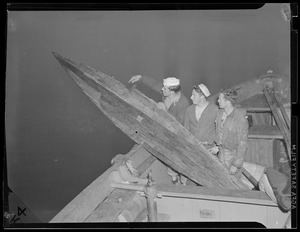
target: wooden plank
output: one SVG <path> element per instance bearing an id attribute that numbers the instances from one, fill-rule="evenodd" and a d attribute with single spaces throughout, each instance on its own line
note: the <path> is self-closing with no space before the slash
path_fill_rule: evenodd
<path id="1" fill-rule="evenodd" d="M 140 165 L 137 169 L 138 172 L 141 176 L 156 160 L 156 158 L 155 157 L 151 155 L 152 156 L 150 156 L 141 164 Z"/>
<path id="2" fill-rule="evenodd" d="M 113 177 L 111 175 L 112 171 L 116 170 L 118 166 L 118 163 L 110 168 L 98 178 L 94 181 L 86 188 L 75 198 L 61 211 L 50 221 L 50 223 L 57 222 L 82 222 L 95 208 L 101 202 L 109 195 L 112 190 L 110 184 L 113 180 Z"/>
<path id="3" fill-rule="evenodd" d="M 108 169 L 88 186 L 79 194 L 66 206 L 50 221 L 50 223 L 65 222 L 83 222 L 94 210 L 112 191 L 111 182 L 115 181 L 112 173 L 117 170 L 122 163 L 122 161 L 118 161 L 112 166 Z M 132 150 L 127 153 L 127 157 L 131 157 L 140 147 L 135 145 Z"/>
<path id="4" fill-rule="evenodd" d="M 218 200 L 234 202 L 240 202 L 252 204 L 268 205 L 273 206 L 277 206 L 267 195 L 266 193 L 261 191 L 245 190 L 236 190 L 211 187 L 186 186 L 172 186 L 159 184 L 155 186 L 155 187 L 160 197 L 161 196 L 179 197 L 190 198 L 203 199 Z"/>
<path id="5" fill-rule="evenodd" d="M 242 184 L 237 184 L 238 180 L 234 179 L 216 157 L 209 152 L 205 147 L 172 116 L 163 110 L 159 109 L 154 101 L 134 89 L 129 90 L 121 83 L 115 79 L 108 76 L 83 64 L 79 64 L 69 59 L 67 59 L 57 54 L 54 54 L 57 59 L 83 91 L 95 104 L 113 123 L 138 144 L 145 144 L 152 149 L 151 153 L 157 157 L 163 158 L 164 162 L 176 170 L 180 166 L 180 171 L 184 170 L 184 174 L 192 180 L 201 185 L 210 186 L 217 186 L 236 189 L 241 188 L 247 188 Z"/>
<path id="6" fill-rule="evenodd" d="M 121 189 L 114 189 L 108 196 L 108 198 L 97 207 L 84 221 L 85 222 L 114 222 L 117 218 L 120 213 L 126 208 L 133 199 L 135 192 L 129 190 Z"/>
<path id="7" fill-rule="evenodd" d="M 87 222 L 112 222 L 116 221 L 118 216 L 125 210 L 129 207 L 135 196 L 136 192 L 128 189 L 116 189 L 114 188 L 105 201 L 100 203 L 90 215 L 84 220 Z M 143 175 L 148 168 L 156 161 L 156 158 L 151 155 L 138 165 L 137 169 L 139 176 Z M 135 153 L 131 155 L 131 160 L 135 163 L 141 156 L 145 157 L 145 153 L 144 148 L 140 147 Z"/>
<path id="8" fill-rule="evenodd" d="M 119 218 L 115 221 L 126 222 L 131 222 L 135 221 L 138 216 L 146 209 L 147 209 L 146 202 L 146 198 L 141 196 L 137 193 L 135 193 L 133 200 L 129 202 L 128 206 L 126 207 L 118 217 Z"/>
<path id="9" fill-rule="evenodd" d="M 204 199 L 216 200 L 216 199 L 224 201 L 224 200 L 228 201 L 237 202 L 245 202 L 253 204 L 276 205 L 266 194 L 266 193 L 261 191 L 245 190 L 240 190 L 242 189 L 237 190 L 209 187 L 190 186 L 172 185 L 158 184 L 150 187 L 154 188 L 157 192 L 157 196 L 160 198 L 164 196 L 189 198 Z M 121 189 L 125 189 L 139 191 L 145 191 L 145 187 L 140 185 L 134 184 L 129 184 L 115 183 L 115 186 Z"/>
<path id="10" fill-rule="evenodd" d="M 286 123 L 288 129 L 290 130 L 291 125 L 290 120 L 288 116 L 286 111 L 276 95 L 277 94 L 273 94 L 275 101 L 276 101 L 282 115 Z"/>
<path id="11" fill-rule="evenodd" d="M 253 138 L 270 139 L 283 139 L 283 137 L 278 127 L 279 126 L 272 126 L 260 125 L 258 126 L 253 126 L 249 128 L 248 138 Z"/>
<path id="12" fill-rule="evenodd" d="M 271 109 L 276 122 L 279 128 L 283 135 L 284 140 L 285 140 L 288 151 L 289 158 L 291 158 L 291 143 L 290 132 L 289 130 L 283 121 L 283 120 L 280 116 L 278 111 L 276 107 L 276 103 L 274 99 L 272 97 L 273 93 L 268 93 L 271 91 L 267 88 L 265 88 L 264 91 L 265 96 L 269 105 Z"/>
<path id="13" fill-rule="evenodd" d="M 252 107 L 247 107 L 245 108 L 247 112 L 263 113 L 266 113 L 271 112 L 270 108 L 265 107 L 267 108 Z"/>
<path id="14" fill-rule="evenodd" d="M 147 220 L 148 214 L 148 210 L 145 208 L 136 218 L 134 221 L 135 222 L 144 222 L 142 221 Z"/>

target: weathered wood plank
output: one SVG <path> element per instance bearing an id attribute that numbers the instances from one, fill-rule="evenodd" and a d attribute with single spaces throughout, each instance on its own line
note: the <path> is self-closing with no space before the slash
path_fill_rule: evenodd
<path id="1" fill-rule="evenodd" d="M 131 205 L 135 197 L 136 192 L 128 190 L 120 189 L 116 189 L 114 188 L 105 201 L 100 203 L 97 207 L 85 220 L 85 222 L 112 222 L 116 221 L 119 215 Z M 135 165 L 138 164 L 137 170 L 140 176 L 144 174 L 147 169 L 156 161 L 156 158 L 149 154 L 145 154 L 146 151 L 141 146 L 136 152 L 129 157 L 126 157 L 131 159 Z M 139 157 L 145 157 L 148 156 L 144 161 L 140 163 Z M 132 212 L 133 214 L 135 213 L 139 214 L 139 212 Z M 127 215 L 128 218 L 128 212 Z"/>
<path id="2" fill-rule="evenodd" d="M 98 206 L 84 221 L 87 222 L 113 222 L 117 220 L 118 216 L 132 201 L 135 195 L 135 191 L 133 191 L 122 189 L 114 189 L 109 195 L 107 199 Z"/>
<path id="3" fill-rule="evenodd" d="M 272 126 L 261 125 L 257 126 L 253 126 L 249 128 L 248 138 L 255 138 L 272 139 L 283 139 L 283 137 L 280 130 L 279 130 L 278 126 Z"/>
<path id="4" fill-rule="evenodd" d="M 50 223 L 65 222 L 83 222 L 94 210 L 112 191 L 111 182 L 115 181 L 112 173 L 118 169 L 122 162 L 123 161 L 119 161 L 112 166 L 108 169 L 88 186 L 78 195 L 66 206 L 50 221 Z M 138 146 L 134 146 L 132 150 L 128 154 L 127 152 L 127 157 L 131 157 L 137 150 L 142 148 Z"/>
<path id="5" fill-rule="evenodd" d="M 269 93 L 270 90 L 267 88 L 263 90 L 268 103 L 271 109 L 276 122 L 279 128 L 283 135 L 284 140 L 285 140 L 288 152 L 289 158 L 291 158 L 291 135 L 289 130 L 284 122 L 283 118 L 280 116 L 278 110 L 276 106 L 276 102 L 273 96 L 273 93 Z"/>
<path id="6" fill-rule="evenodd" d="M 145 209 L 147 210 L 146 202 L 146 198 L 142 196 L 135 192 L 133 199 L 129 203 L 127 207 L 120 213 L 117 220 L 115 221 L 126 222 L 133 222 Z"/>
<path id="7" fill-rule="evenodd" d="M 142 221 L 147 220 L 148 214 L 148 210 L 145 208 L 136 218 L 134 221 L 135 222 L 144 222 Z"/>
<path id="8" fill-rule="evenodd" d="M 287 126 L 287 129 L 289 129 L 289 131 L 291 126 L 290 119 L 288 116 L 286 111 L 276 95 L 277 94 L 273 94 L 275 101 L 276 101 L 282 115 L 284 119 Z"/>

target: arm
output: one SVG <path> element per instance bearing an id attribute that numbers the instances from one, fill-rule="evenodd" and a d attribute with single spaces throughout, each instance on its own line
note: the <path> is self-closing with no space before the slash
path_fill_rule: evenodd
<path id="1" fill-rule="evenodd" d="M 179 123 L 183 125 L 184 125 L 185 121 L 185 117 L 187 109 L 189 105 L 188 102 L 184 102 L 180 107 L 179 114 L 177 115 Z"/>
<path id="2" fill-rule="evenodd" d="M 220 140 L 220 134 L 219 136 L 220 130 L 220 119 L 222 110 L 218 110 L 216 114 L 215 125 L 216 134 L 215 135 L 215 143 L 216 145 L 220 145 L 221 141 Z"/>
<path id="3" fill-rule="evenodd" d="M 237 155 L 235 159 L 232 164 L 234 166 L 239 168 L 242 167 L 243 162 L 244 160 L 244 156 L 246 152 L 248 144 L 248 124 L 244 114 L 242 113 L 243 114 L 238 114 L 238 117 L 236 117 L 236 128 L 237 138 L 238 142 Z"/>
<path id="4" fill-rule="evenodd" d="M 216 117 L 214 122 L 215 130 L 215 138 L 214 140 L 215 146 L 214 146 L 208 150 L 212 153 L 212 154 L 217 155 L 217 154 L 219 151 L 219 147 L 220 143 L 218 134 L 219 130 L 218 126 L 219 126 L 218 120 L 219 110 L 218 110 L 216 114 Z M 219 158 L 221 161 L 222 163 L 222 160 L 220 158 L 219 156 Z"/>
<path id="5" fill-rule="evenodd" d="M 148 76 L 142 75 L 134 75 L 129 81 L 129 83 L 134 83 L 138 81 L 138 82 L 143 84 L 147 86 L 160 93 L 161 93 L 162 85 L 163 84 L 159 81 L 155 79 Z"/>
<path id="6" fill-rule="evenodd" d="M 190 126 L 189 112 L 189 108 L 188 108 L 185 113 L 184 127 L 189 131 L 190 131 L 190 127 L 189 124 Z"/>
<path id="7" fill-rule="evenodd" d="M 154 90 L 160 93 L 161 93 L 162 86 L 162 82 L 150 77 L 146 76 L 143 75 L 141 79 L 141 82 Z"/>

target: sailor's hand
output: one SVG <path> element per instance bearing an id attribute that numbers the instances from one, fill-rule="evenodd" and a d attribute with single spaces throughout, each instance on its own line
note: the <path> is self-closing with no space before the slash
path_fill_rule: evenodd
<path id="1" fill-rule="evenodd" d="M 232 165 L 230 168 L 230 175 L 232 175 L 236 174 L 237 170 L 238 170 L 237 167 L 236 167 Z"/>
<path id="2" fill-rule="evenodd" d="M 217 146 L 215 146 L 209 149 L 209 151 L 213 154 L 215 155 L 216 154 L 219 152 L 219 147 Z"/>
<path id="3" fill-rule="evenodd" d="M 129 79 L 128 83 L 134 83 L 138 81 L 140 79 L 141 79 L 142 76 L 140 75 L 134 75 L 136 76 L 132 76 L 130 80 Z"/>
<path id="4" fill-rule="evenodd" d="M 167 111 L 166 105 L 162 102 L 158 102 L 157 105 L 158 108 L 163 110 Z"/>

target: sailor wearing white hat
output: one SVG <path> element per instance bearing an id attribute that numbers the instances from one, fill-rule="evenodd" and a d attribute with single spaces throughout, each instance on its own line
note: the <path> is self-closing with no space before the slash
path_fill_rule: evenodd
<path id="1" fill-rule="evenodd" d="M 163 79 L 163 86 L 166 87 L 172 87 L 179 86 L 180 84 L 180 80 L 175 77 L 169 77 L 165 79 Z"/>
<path id="2" fill-rule="evenodd" d="M 196 106 L 196 112 L 195 110 L 197 120 L 199 120 L 203 111 L 209 103 L 209 102 L 206 98 L 211 95 L 208 89 L 204 84 L 199 84 L 201 85 L 195 86 L 193 88 L 192 94 L 191 98 L 193 102 Z"/>
<path id="3" fill-rule="evenodd" d="M 210 95 L 210 93 L 208 89 L 204 84 L 202 84 L 198 85 L 198 86 L 202 92 L 205 96 L 205 97 L 209 97 Z"/>
<path id="4" fill-rule="evenodd" d="M 157 107 L 165 110 L 176 118 L 178 122 L 180 122 L 183 126 L 184 120 L 185 112 L 187 108 L 190 104 L 188 99 L 181 93 L 181 89 L 180 80 L 175 77 L 168 77 L 164 79 L 162 83 L 150 77 L 142 75 L 134 75 L 129 81 L 129 83 L 134 83 L 139 81 L 157 91 L 161 92 L 163 96 L 162 98 L 162 102 L 158 102 Z"/>
<path id="5" fill-rule="evenodd" d="M 207 87 L 203 84 L 198 85 L 193 87 L 192 94 L 191 98 L 193 102 L 193 105 L 189 106 L 186 112 L 184 125 L 186 129 L 190 131 L 199 141 L 204 142 L 206 147 L 209 148 L 213 145 L 215 137 L 215 122 L 217 113 L 219 109 L 217 105 L 207 99 L 210 95 L 210 92 Z"/>
<path id="6" fill-rule="evenodd" d="M 148 86 L 157 91 L 161 92 L 163 96 L 162 101 L 157 103 L 157 107 L 165 110 L 176 118 L 178 122 L 182 124 L 182 126 L 184 122 L 184 118 L 186 110 L 190 104 L 189 101 L 181 92 L 180 80 L 175 77 L 168 77 L 163 79 L 163 83 L 156 81 L 157 80 L 146 76 L 137 75 L 132 77 L 129 81 L 131 83 L 141 80 L 142 83 Z M 171 167 L 167 167 L 167 172 L 172 178 L 173 184 L 179 184 L 180 182 L 185 185 L 188 178 L 186 178 L 170 168 Z"/>

